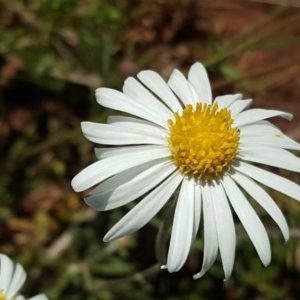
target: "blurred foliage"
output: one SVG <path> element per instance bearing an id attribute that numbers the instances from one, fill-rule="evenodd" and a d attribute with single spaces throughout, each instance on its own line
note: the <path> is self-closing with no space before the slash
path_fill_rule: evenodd
<path id="1" fill-rule="evenodd" d="M 197 240 L 185 266 L 180 272 L 173 274 L 161 271 L 156 261 L 155 240 L 167 208 L 148 225 L 138 233 L 107 244 L 102 242 L 105 232 L 127 211 L 128 207 L 105 213 L 97 213 L 87 208 L 82 199 L 84 195 L 73 192 L 69 181 L 82 168 L 95 160 L 92 145 L 83 138 L 80 129 L 80 120 L 104 121 L 109 112 L 96 105 L 93 94 L 95 88 L 103 85 L 120 89 L 124 79 L 144 68 L 154 69 L 166 77 L 174 67 L 185 69 L 196 60 L 204 61 L 211 75 L 215 94 L 229 93 L 237 90 L 262 99 L 274 90 L 271 98 L 273 102 L 286 96 L 283 90 L 276 88 L 284 82 L 289 90 L 293 88 L 290 83 L 299 72 L 300 57 L 294 53 L 300 53 L 300 10 L 293 7 L 258 4 L 243 1 L 245 18 L 254 15 L 243 28 L 225 13 L 241 8 L 240 1 L 148 0 L 79 1 L 75 0 L 0 0 L 0 158 L 1 162 L 0 185 L 0 250 L 23 264 L 29 273 L 24 293 L 29 296 L 43 291 L 52 299 L 88 300 L 133 299 L 297 299 L 300 292 L 300 239 L 299 204 L 280 194 L 270 191 L 285 214 L 291 228 L 291 240 L 285 245 L 278 230 L 264 211 L 257 207 L 270 235 L 273 248 L 273 261 L 267 269 L 263 267 L 242 227 L 237 223 L 238 245 L 233 277 L 225 283 L 220 261 L 201 279 L 194 281 L 191 276 L 201 268 L 203 246 L 201 236 Z M 272 170 L 299 182 L 300 178 L 288 172 Z M 254 68 L 250 58 L 254 55 L 260 68 Z M 291 60 L 281 61 L 282 54 L 284 50 L 285 56 Z M 236 18 L 243 22 L 243 15 Z M 260 65 L 269 56 L 270 60 Z"/>

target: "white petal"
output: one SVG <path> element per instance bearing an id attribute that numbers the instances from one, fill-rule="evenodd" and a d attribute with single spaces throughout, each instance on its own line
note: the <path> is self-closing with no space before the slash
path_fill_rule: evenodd
<path id="1" fill-rule="evenodd" d="M 269 239 L 266 231 L 261 221 L 252 207 L 247 200 L 244 195 L 232 179 L 228 176 L 224 176 L 223 181 L 223 186 L 230 202 L 252 242 L 262 262 L 265 266 L 269 264 L 271 259 L 271 249 Z"/>
<path id="2" fill-rule="evenodd" d="M 155 111 L 151 109 L 147 106 L 142 103 L 130 98 L 130 97 L 118 91 L 112 89 L 106 88 L 100 88 L 96 90 L 96 98 L 98 103 L 103 106 L 113 109 L 128 113 L 139 117 L 145 119 L 161 126 L 164 128 L 168 129 L 167 119 L 163 117 Z"/>
<path id="3" fill-rule="evenodd" d="M 273 200 L 268 194 L 268 193 L 252 180 L 248 177 L 236 171 L 231 177 L 254 199 L 262 206 L 277 224 L 281 230 L 284 237 L 285 241 L 287 241 L 289 237 L 289 229 L 286 221 L 284 216 L 281 211 Z"/>
<path id="4" fill-rule="evenodd" d="M 189 70 L 188 79 L 196 92 L 198 98 L 198 102 L 202 102 L 211 104 L 212 102 L 212 93 L 210 84 L 208 76 L 205 67 L 200 63 L 194 63 Z"/>
<path id="5" fill-rule="evenodd" d="M 148 163 L 126 170 L 111 177 L 99 185 L 85 198 L 85 202 L 94 209 L 102 211 L 103 210 L 109 210 L 126 204 L 138 198 L 153 188 L 162 181 L 176 169 L 176 166 L 170 161 L 157 161 L 156 163 L 152 162 Z"/>
<path id="6" fill-rule="evenodd" d="M 282 132 L 273 124 L 266 120 L 262 120 L 253 124 L 249 124 L 245 125 L 239 127 L 242 136 L 259 136 L 264 134 L 268 135 L 272 135 L 282 134 Z"/>
<path id="7" fill-rule="evenodd" d="M 191 83 L 187 81 L 188 84 L 190 88 L 192 94 L 195 101 L 195 103 L 199 102 L 198 97 L 194 88 Z"/>
<path id="8" fill-rule="evenodd" d="M 232 103 L 233 103 L 239 99 L 241 99 L 242 95 L 243 94 L 228 94 L 230 95 L 225 95 L 216 97 L 214 101 L 214 103 L 217 103 L 219 108 L 219 109 L 224 108 L 229 108 Z"/>
<path id="9" fill-rule="evenodd" d="M 14 266 L 12 261 L 9 258 L 9 257 L 3 254 L 0 254 L 0 291 L 2 290 L 6 293 L 8 289 L 11 281 L 12 280 L 13 270 Z"/>
<path id="10" fill-rule="evenodd" d="M 243 126 L 239 128 L 240 130 L 240 143 L 247 145 L 247 144 L 258 145 L 266 145 L 268 140 L 268 144 L 276 146 L 281 145 L 280 147 L 288 149 L 299 150 L 300 148 L 300 144 L 290 138 L 282 133 L 277 127 L 270 123 L 266 121 L 262 121 L 257 123 Z"/>
<path id="11" fill-rule="evenodd" d="M 112 240 L 132 233 L 138 230 L 151 220 L 160 210 L 165 204 L 173 194 L 176 189 L 182 180 L 182 176 L 179 171 L 175 171 L 174 173 L 150 193 L 133 208 L 116 224 L 113 226 L 105 236 L 103 240 L 106 241 Z"/>
<path id="12" fill-rule="evenodd" d="M 168 84 L 170 87 L 175 93 L 179 98 L 185 106 L 189 104 L 194 104 L 198 101 L 194 97 L 189 84 L 184 76 L 181 72 L 176 69 L 172 72 L 172 73 L 168 82 Z"/>
<path id="13" fill-rule="evenodd" d="M 160 101 L 136 79 L 132 77 L 130 77 L 125 80 L 123 87 L 123 92 L 139 103 L 143 105 L 149 109 L 154 111 L 163 118 L 167 120 L 173 116 L 172 112 Z"/>
<path id="14" fill-rule="evenodd" d="M 144 131 L 139 131 L 138 128 L 134 129 L 124 128 L 108 124 L 95 123 L 86 121 L 81 123 L 83 133 L 87 139 L 95 143 L 101 144 L 112 145 L 117 145 L 140 144 L 165 144 L 165 139 L 161 137 L 157 136 L 145 135 Z"/>
<path id="15" fill-rule="evenodd" d="M 155 94 L 164 101 L 173 112 L 176 112 L 182 109 L 182 108 L 178 100 L 169 87 L 163 79 L 159 74 L 153 71 L 147 70 L 148 71 L 143 71 L 138 74 L 137 76 L 142 83 L 146 86 Z"/>
<path id="16" fill-rule="evenodd" d="M 248 147 L 253 147 L 253 145 L 256 145 L 269 148 L 279 147 L 279 148 L 295 150 L 300 150 L 300 144 L 294 141 L 290 138 L 282 134 L 270 135 L 262 134 L 258 134 L 255 136 L 245 136 L 241 134 L 239 143 L 243 146 Z"/>
<path id="17" fill-rule="evenodd" d="M 203 207 L 204 229 L 204 253 L 202 267 L 201 271 L 193 276 L 194 279 L 197 279 L 203 276 L 212 265 L 215 261 L 218 253 L 218 238 L 216 226 L 215 214 L 212 201 L 213 201 L 211 187 L 206 184 L 202 188 L 202 199 Z"/>
<path id="18" fill-rule="evenodd" d="M 248 110 L 242 112 L 236 116 L 234 121 L 234 125 L 238 127 L 248 124 L 254 123 L 259 121 L 273 117 L 279 116 L 286 119 L 291 120 L 293 116 L 292 114 L 286 112 L 275 110 L 268 110 L 264 109 L 255 108 Z"/>
<path id="19" fill-rule="evenodd" d="M 186 260 L 189 253 L 192 241 L 193 228 L 194 222 L 194 185 L 195 183 L 193 178 L 189 180 L 187 177 L 184 177 L 181 187 L 177 202 L 173 223 L 171 237 L 168 254 L 167 261 L 167 267 L 169 272 L 174 272 L 178 271 L 182 267 Z"/>
<path id="20" fill-rule="evenodd" d="M 247 163 L 243 162 L 239 162 L 239 166 L 233 167 L 240 172 L 241 172 L 257 181 L 278 191 L 289 196 L 290 197 L 300 201 L 300 186 L 297 184 L 285 178 L 278 175 L 262 169 Z"/>
<path id="21" fill-rule="evenodd" d="M 240 159 L 268 165 L 293 171 L 300 172 L 300 159 L 291 153 L 286 150 L 278 148 L 258 147 L 250 147 L 240 146 L 239 151 L 239 155 L 238 155 Z"/>
<path id="22" fill-rule="evenodd" d="M 155 146 L 151 145 L 135 145 L 133 146 L 126 146 L 114 147 L 116 146 L 110 147 L 97 147 L 94 149 L 96 157 L 99 159 L 102 159 L 110 157 L 122 155 L 126 155 L 131 152 L 132 153 L 139 153 L 140 151 L 144 152 L 148 150 L 152 151 L 153 150 Z"/>
<path id="23" fill-rule="evenodd" d="M 215 182 L 215 186 L 211 189 L 212 193 L 213 202 L 218 239 L 219 248 L 226 280 L 229 278 L 232 272 L 234 262 L 236 245 L 236 241 L 235 228 L 231 211 L 228 201 L 222 186 Z"/>
<path id="24" fill-rule="evenodd" d="M 24 283 L 26 278 L 26 274 L 23 267 L 19 264 L 16 264 L 14 271 L 14 273 L 11 280 L 10 285 L 6 293 L 7 298 L 10 299 L 14 297 L 19 291 Z"/>
<path id="25" fill-rule="evenodd" d="M 243 100 L 237 100 L 230 105 L 231 116 L 234 117 L 236 116 L 243 111 L 248 108 L 249 108 L 252 103 L 252 99 L 245 99 Z"/>
<path id="26" fill-rule="evenodd" d="M 71 183 L 72 186 L 75 191 L 82 191 L 89 188 L 115 174 L 123 171 L 129 168 L 151 161 L 161 158 L 167 157 L 171 156 L 169 150 L 165 147 L 158 147 L 158 146 L 150 150 L 148 146 L 143 150 L 132 152 L 125 154 L 113 156 L 96 162 L 92 164 L 87 167 L 74 177 Z"/>
<path id="27" fill-rule="evenodd" d="M 168 131 L 165 129 L 155 124 L 148 121 L 132 117 L 122 116 L 109 116 L 106 123 L 111 124 L 120 127 L 125 127 L 131 129 L 137 130 L 143 134 L 160 138 L 164 138 L 168 135 Z"/>
<path id="28" fill-rule="evenodd" d="M 195 199 L 194 200 L 194 221 L 193 236 L 192 240 L 194 241 L 197 235 L 199 229 L 201 216 L 202 198 L 201 191 L 201 187 L 199 184 L 195 184 L 194 189 L 195 189 L 194 194 Z"/>

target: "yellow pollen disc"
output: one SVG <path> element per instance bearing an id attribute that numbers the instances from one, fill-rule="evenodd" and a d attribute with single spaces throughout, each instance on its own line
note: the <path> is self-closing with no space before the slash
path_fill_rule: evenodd
<path id="1" fill-rule="evenodd" d="M 225 108 L 218 111 L 218 106 L 216 103 L 212 105 L 204 103 L 198 103 L 194 109 L 191 104 L 186 106 L 181 115 L 174 113 L 175 121 L 168 120 L 170 133 L 168 142 L 172 155 L 172 159 L 182 173 L 186 175 L 191 175 L 206 180 L 210 180 L 215 178 L 222 174 L 227 168 L 233 158 L 238 154 L 239 132 L 238 128 L 232 128 L 233 121 L 230 111 Z"/>
<path id="2" fill-rule="evenodd" d="M 7 300 L 7 299 L 3 291 L 0 291 L 0 300 Z"/>

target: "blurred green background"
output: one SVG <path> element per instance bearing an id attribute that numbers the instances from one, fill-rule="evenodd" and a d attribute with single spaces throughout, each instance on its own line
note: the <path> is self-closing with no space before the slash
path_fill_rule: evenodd
<path id="1" fill-rule="evenodd" d="M 221 263 L 219 259 L 202 279 L 194 281 L 191 276 L 201 268 L 203 246 L 200 234 L 183 269 L 174 275 L 161 270 L 156 266 L 155 240 L 166 210 L 162 211 L 154 220 L 139 232 L 111 243 L 101 242 L 105 233 L 131 206 L 104 213 L 94 212 L 84 204 L 83 195 L 73 192 L 70 186 L 71 178 L 95 159 L 92 144 L 84 139 L 80 130 L 80 121 L 87 120 L 104 122 L 109 112 L 96 104 L 94 89 L 101 86 L 121 89 L 124 79 L 146 68 L 154 69 L 167 78 L 175 67 L 186 71 L 193 62 L 200 61 L 206 64 L 213 85 L 214 95 L 241 92 L 247 97 L 254 99 L 254 106 L 280 109 L 294 113 L 295 119 L 291 121 L 273 120 L 289 135 L 300 142 L 300 2 L 277 0 L 216 0 L 208 1 L 186 0 L 117 0 L 107 1 L 85 0 L 0 0 L 0 159 L 1 163 L 0 184 L 0 251 L 23 264 L 28 272 L 27 282 L 22 291 L 27 297 L 44 291 L 50 299 L 83 300 L 142 299 L 300 299 L 300 204 L 278 193 L 270 191 L 287 218 L 291 231 L 291 240 L 285 245 L 276 225 L 260 207 L 256 206 L 271 238 L 273 258 L 270 267 L 264 268 L 242 227 L 237 223 L 238 243 L 234 271 L 231 279 L 224 283 Z M 272 168 L 277 173 L 300 183 L 300 175 Z"/>

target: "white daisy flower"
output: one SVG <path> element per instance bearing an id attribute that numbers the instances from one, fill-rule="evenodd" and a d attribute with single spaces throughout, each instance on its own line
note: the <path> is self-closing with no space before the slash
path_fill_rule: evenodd
<path id="1" fill-rule="evenodd" d="M 19 291 L 24 283 L 26 278 L 26 274 L 22 266 L 19 264 L 14 265 L 14 264 L 9 257 L 3 254 L 0 254 L 0 300 L 25 300 L 26 298 L 19 294 Z M 45 300 L 49 299 L 43 294 L 41 294 L 27 299 L 29 300 Z"/>
<path id="2" fill-rule="evenodd" d="M 104 237 L 104 241 L 113 240 L 137 231 L 152 219 L 172 196 L 178 187 L 179 191 L 175 212 L 166 266 L 169 272 L 178 271 L 184 264 L 198 231 L 201 215 L 203 215 L 204 237 L 204 254 L 202 268 L 193 278 L 199 278 L 211 267 L 219 252 L 221 258 L 226 280 L 231 275 L 235 258 L 236 236 L 232 210 L 237 215 L 250 238 L 263 264 L 268 265 L 271 258 L 270 242 L 264 226 L 245 196 L 244 191 L 263 207 L 278 225 L 286 241 L 289 237 L 289 230 L 282 212 L 260 184 L 270 187 L 300 201 L 300 187 L 289 180 L 253 165 L 252 162 L 300 172 L 300 160 L 285 149 L 300 150 L 300 145 L 285 135 L 266 119 L 277 116 L 292 119 L 292 114 L 280 111 L 255 108 L 249 109 L 252 99 L 242 100 L 242 94 L 234 94 L 216 97 L 213 101 L 210 83 L 205 69 L 200 63 L 196 63 L 190 68 L 187 80 L 179 70 L 174 70 L 167 83 L 154 71 L 142 71 L 137 76 L 139 81 L 131 77 L 125 81 L 122 92 L 106 88 L 96 89 L 96 98 L 100 105 L 132 115 L 133 116 L 110 116 L 106 125 L 82 121 L 82 130 L 88 140 L 106 146 L 96 148 L 96 155 L 99 160 L 81 171 L 72 181 L 73 188 L 77 191 L 82 191 L 99 184 L 84 200 L 91 207 L 100 211 L 110 210 L 122 206 L 142 196 L 141 201 L 122 218 Z"/>

